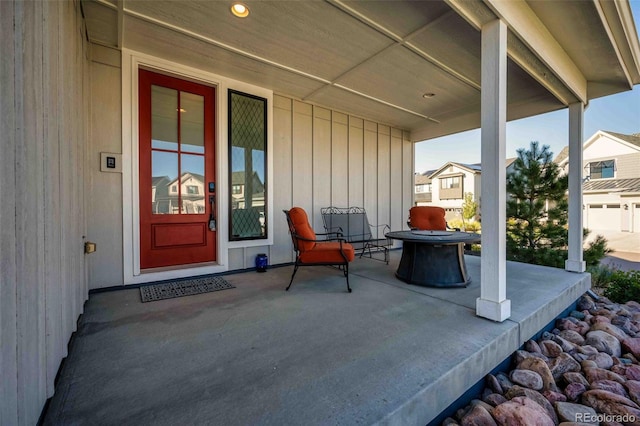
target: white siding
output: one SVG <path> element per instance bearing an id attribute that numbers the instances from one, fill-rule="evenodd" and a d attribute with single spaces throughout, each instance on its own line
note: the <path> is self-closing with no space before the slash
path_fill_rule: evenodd
<path id="1" fill-rule="evenodd" d="M 269 250 L 271 264 L 293 262 L 291 242 L 282 210 L 301 205 L 306 209 L 313 227 L 318 232 L 324 232 L 320 209 L 331 205 L 340 207 L 363 206 L 367 209 L 371 223 L 389 223 L 394 230 L 406 227 L 406 218 L 412 202 L 413 178 L 413 146 L 406 133 L 369 121 L 276 95 L 274 99 L 274 173 L 274 205 L 275 225 L 274 244 Z"/>
<path id="2" fill-rule="evenodd" d="M 122 229 L 122 173 L 102 172 L 100 166 L 100 152 L 122 154 L 121 129 L 121 84 L 120 51 L 92 45 L 92 61 L 90 65 L 91 77 L 91 135 L 88 141 L 86 164 L 88 178 L 86 183 L 88 216 L 87 214 L 88 238 L 97 244 L 97 251 L 88 257 L 89 285 L 90 289 L 122 285 L 123 273 L 123 249 L 122 232 L 113 232 Z"/>
<path id="3" fill-rule="evenodd" d="M 79 3 L 2 1 L 0 5 L 0 42 L 3 54 L 0 93 L 0 128 L 3 151 L 0 170 L 0 221 L 2 225 L 0 243 L 0 372 L 0 425 L 36 425 L 47 398 L 52 395 L 55 376 L 88 293 L 83 250 L 83 237 L 85 229 L 84 182 L 84 145 L 87 135 L 86 123 L 88 71 Z"/>
<path id="4" fill-rule="evenodd" d="M 583 161 L 601 158 L 609 158 L 621 155 L 633 154 L 637 152 L 637 150 L 613 140 L 606 136 L 600 136 L 599 138 L 584 148 Z"/>

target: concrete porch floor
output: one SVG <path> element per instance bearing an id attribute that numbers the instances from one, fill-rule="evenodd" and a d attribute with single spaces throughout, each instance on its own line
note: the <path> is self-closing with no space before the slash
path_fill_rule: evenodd
<path id="1" fill-rule="evenodd" d="M 475 300 L 480 294 L 480 257 L 466 256 L 467 267 L 473 281 L 467 288 L 447 289 L 416 287 L 397 280 L 394 275 L 401 251 L 392 251 L 390 265 L 368 259 L 356 259 L 349 270 L 353 293 L 348 295 L 342 273 L 329 267 L 300 268 L 290 292 L 284 292 L 293 267 L 270 268 L 266 273 L 247 272 L 224 276 L 237 288 L 200 295 L 141 304 L 138 288 L 90 295 L 74 342 L 45 417 L 45 425 L 93 424 L 169 425 L 188 424 L 237 425 L 342 425 L 365 424 L 425 425 L 578 298 L 590 285 L 589 275 L 571 273 L 556 269 L 509 262 L 507 266 L 508 296 L 512 304 L 512 318 L 499 324 L 475 316 Z"/>

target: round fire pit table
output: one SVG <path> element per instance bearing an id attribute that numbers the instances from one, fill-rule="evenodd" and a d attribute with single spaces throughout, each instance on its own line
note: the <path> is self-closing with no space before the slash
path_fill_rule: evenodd
<path id="1" fill-rule="evenodd" d="M 480 242 L 480 234 L 452 231 L 426 231 L 414 230 L 412 231 L 393 231 L 384 235 L 389 238 L 403 241 L 403 248 L 401 260 L 395 275 L 399 279 L 408 283 L 422 286 L 443 287 L 466 287 L 471 280 L 467 272 L 464 257 L 464 245 Z"/>

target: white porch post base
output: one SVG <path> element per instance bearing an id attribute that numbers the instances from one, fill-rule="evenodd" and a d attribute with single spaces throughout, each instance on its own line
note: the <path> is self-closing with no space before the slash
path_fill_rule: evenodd
<path id="1" fill-rule="evenodd" d="M 586 271 L 586 262 L 584 261 L 572 260 L 566 260 L 565 263 L 565 270 L 571 272 L 576 272 L 581 273 Z"/>
<path id="2" fill-rule="evenodd" d="M 500 302 L 479 298 L 476 298 L 476 315 L 498 322 L 502 322 L 510 317 L 511 311 L 511 302 L 508 298 Z"/>

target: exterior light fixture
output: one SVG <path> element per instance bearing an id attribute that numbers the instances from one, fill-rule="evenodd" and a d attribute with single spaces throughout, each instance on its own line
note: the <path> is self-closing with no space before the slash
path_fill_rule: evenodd
<path id="1" fill-rule="evenodd" d="M 421 96 L 426 99 L 431 98 L 435 96 L 435 93 L 425 93 Z"/>
<path id="2" fill-rule="evenodd" d="M 624 210 L 628 210 L 629 209 L 629 205 L 628 204 L 624 204 Z"/>
<path id="3" fill-rule="evenodd" d="M 249 15 L 249 11 L 248 7 L 244 4 L 239 2 L 236 2 L 232 4 L 231 9 L 231 13 L 235 16 L 240 18 L 244 18 L 248 16 Z"/>

